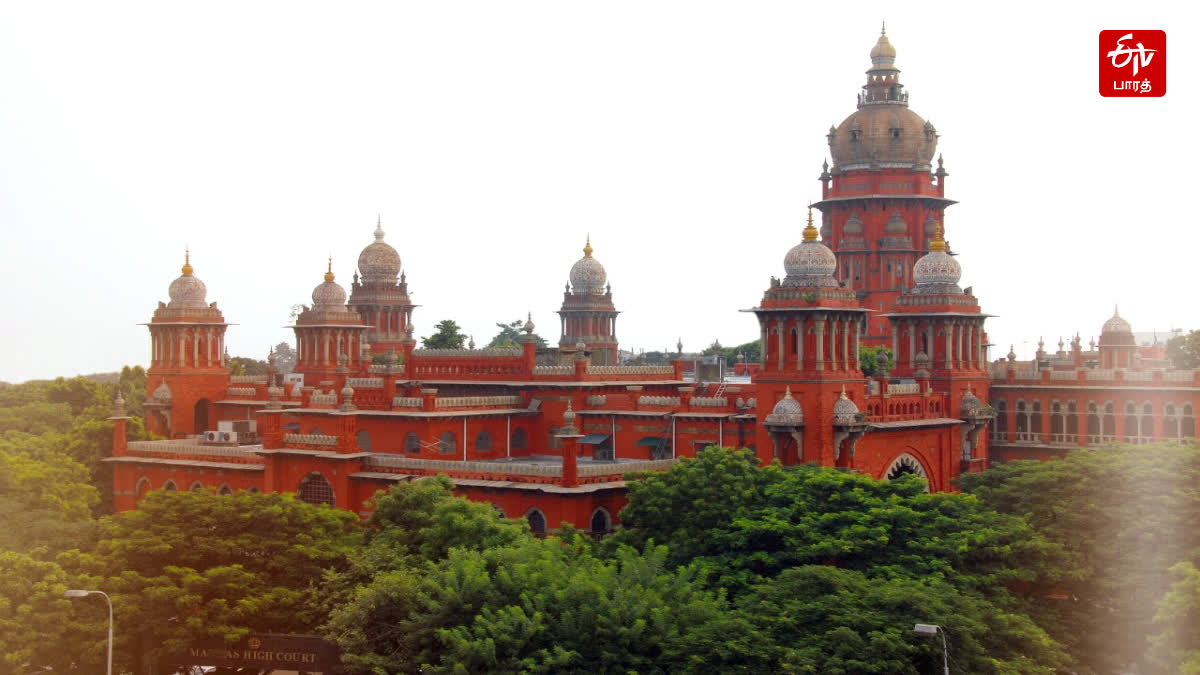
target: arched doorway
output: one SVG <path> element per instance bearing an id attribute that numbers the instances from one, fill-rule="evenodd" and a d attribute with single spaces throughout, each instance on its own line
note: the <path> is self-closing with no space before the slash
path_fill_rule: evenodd
<path id="1" fill-rule="evenodd" d="M 909 475 L 914 475 L 926 479 L 925 492 L 930 492 L 928 472 L 917 458 L 911 454 L 905 452 L 892 461 L 892 462 L 884 472 L 883 477 L 888 480 L 893 480 L 902 476 Z"/>
<path id="2" fill-rule="evenodd" d="M 536 535 L 542 535 L 546 534 L 546 519 L 544 515 L 540 510 L 535 508 L 527 512 L 526 517 L 530 525 L 531 531 Z"/>
<path id="3" fill-rule="evenodd" d="M 590 525 L 590 530 L 592 534 L 605 534 L 611 531 L 612 527 L 611 522 L 611 518 L 606 509 L 601 507 L 594 510 L 592 515 Z"/>
<path id="4" fill-rule="evenodd" d="M 308 474 L 301 480 L 297 490 L 297 498 L 309 504 L 318 505 L 324 504 L 332 506 L 336 505 L 333 491 L 331 486 L 324 476 L 317 472 L 313 472 Z"/>
<path id="5" fill-rule="evenodd" d="M 201 398 L 196 403 L 194 407 L 194 428 L 193 433 L 200 435 L 209 430 L 209 417 L 210 401 L 206 398 Z"/>

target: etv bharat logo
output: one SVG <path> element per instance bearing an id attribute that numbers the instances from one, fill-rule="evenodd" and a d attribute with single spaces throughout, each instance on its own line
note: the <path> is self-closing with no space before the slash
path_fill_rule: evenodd
<path id="1" fill-rule="evenodd" d="M 1166 32 L 1159 30 L 1106 30 L 1099 33 L 1099 90 L 1101 95 L 1107 97 L 1162 97 L 1166 91 Z"/>

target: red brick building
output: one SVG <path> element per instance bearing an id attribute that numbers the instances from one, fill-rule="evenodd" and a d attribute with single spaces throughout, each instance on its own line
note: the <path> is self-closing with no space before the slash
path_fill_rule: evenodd
<path id="1" fill-rule="evenodd" d="M 170 440 L 126 443 L 118 408 L 113 458 L 117 508 L 128 509 L 150 488 L 295 491 L 301 498 L 367 513 L 372 494 L 392 483 L 445 472 L 461 493 L 544 530 L 566 521 L 593 532 L 610 530 L 624 501 L 626 472 L 661 469 L 710 445 L 749 447 L 764 461 L 816 462 L 887 478 L 917 472 L 933 490 L 950 490 L 956 474 L 984 469 L 999 443 L 1005 457 L 1049 454 L 1050 449 L 1115 439 L 1193 436 L 1197 374 L 1145 370 L 1120 325 L 1104 333 L 1097 358 L 1051 359 L 1047 366 L 1010 363 L 988 369 L 983 313 L 976 298 L 958 285 L 962 272 L 943 239 L 946 173 L 936 156 L 937 130 L 910 109 L 888 37 L 879 36 L 856 111 L 828 133 L 832 162 L 821 173 L 821 242 L 811 208 L 801 242 L 783 256 L 784 278 L 773 278 L 755 308 L 762 344 L 760 363 L 739 365 L 750 382 L 698 382 L 685 379 L 682 360 L 667 366 L 618 365 L 617 308 L 608 278 L 589 241 L 571 268 L 562 306 L 557 361 L 540 361 L 530 321 L 519 347 L 496 349 L 416 349 L 407 278 L 380 225 L 360 257 L 349 298 L 329 267 L 294 326 L 299 382 L 286 385 L 280 375 L 230 376 L 223 341 L 227 323 L 188 263 L 169 289 L 170 300 L 151 319 L 150 399 L 146 403 L 149 428 Z M 863 376 L 858 347 L 885 344 L 894 355 L 872 379 Z M 1072 404 L 1075 423 L 1060 422 Z"/>

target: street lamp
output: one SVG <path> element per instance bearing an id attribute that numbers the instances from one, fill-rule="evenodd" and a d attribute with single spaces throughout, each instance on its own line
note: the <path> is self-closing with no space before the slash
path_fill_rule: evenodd
<path id="1" fill-rule="evenodd" d="M 913 634 L 919 637 L 926 638 L 932 638 L 941 635 L 943 646 L 943 661 L 944 675 L 950 675 L 948 663 L 948 649 L 945 634 L 945 629 L 938 625 L 917 623 L 914 627 Z"/>
<path id="2" fill-rule="evenodd" d="M 107 594 L 101 591 L 95 591 L 72 589 L 64 592 L 64 597 L 69 598 L 81 598 L 91 595 L 99 595 L 105 598 L 108 608 L 109 615 L 108 630 L 107 655 L 107 675 L 112 675 L 113 622 L 113 612 L 111 600 Z"/>

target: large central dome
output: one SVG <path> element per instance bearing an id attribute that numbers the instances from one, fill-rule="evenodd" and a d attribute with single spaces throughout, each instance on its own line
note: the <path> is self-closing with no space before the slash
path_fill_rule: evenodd
<path id="1" fill-rule="evenodd" d="M 930 166 L 936 150 L 937 135 L 934 126 L 908 108 L 908 96 L 899 80 L 899 71 L 894 65 L 895 49 L 882 33 L 871 53 L 872 67 L 867 71 L 868 81 L 859 97 L 858 109 L 835 128 L 831 128 L 828 137 L 834 168 L 844 170 L 863 168 L 926 168 Z"/>
<path id="2" fill-rule="evenodd" d="M 374 235 L 376 240 L 363 249 L 358 259 L 358 267 L 365 283 L 379 283 L 396 284 L 401 268 L 401 259 L 395 249 L 384 241 L 384 233 L 379 220 Z"/>
<path id="3" fill-rule="evenodd" d="M 603 266 L 592 255 L 592 249 L 589 236 L 584 249 L 584 257 L 577 261 L 572 267 L 569 274 L 570 283 L 573 293 L 577 295 L 585 295 L 589 294 L 600 295 L 605 293 L 606 272 Z"/>

